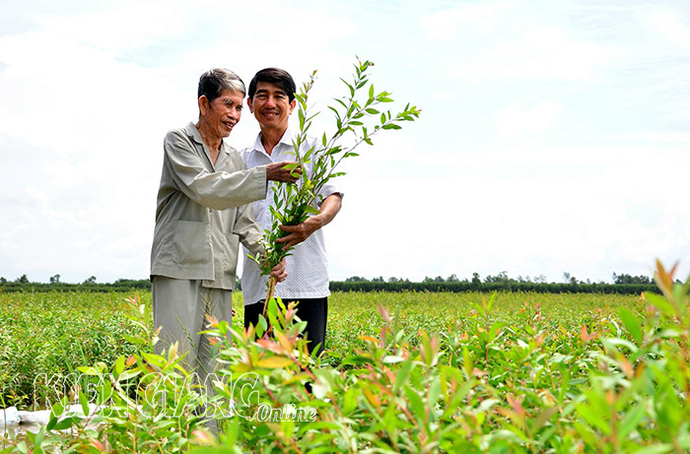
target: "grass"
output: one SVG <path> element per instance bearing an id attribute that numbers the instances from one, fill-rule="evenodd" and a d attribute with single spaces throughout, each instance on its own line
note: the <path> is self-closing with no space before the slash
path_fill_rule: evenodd
<path id="1" fill-rule="evenodd" d="M 40 405 L 45 396 L 34 396 L 34 389 L 40 389 L 54 377 L 76 373 L 77 367 L 92 364 L 98 361 L 110 363 L 123 354 L 127 355 L 136 351 L 135 347 L 124 340 L 123 335 L 130 334 L 138 328 L 124 316 L 124 302 L 125 294 L 115 293 L 94 294 L 90 293 L 68 293 L 50 292 L 46 293 L 18 293 L 0 294 L 0 405 L 5 406 L 15 405 L 21 409 Z M 150 294 L 143 294 L 144 300 L 150 305 Z M 52 379 L 51 387 L 55 387 L 56 381 Z"/>
<path id="2" fill-rule="evenodd" d="M 186 380 L 175 367 L 179 359 L 173 350 L 162 356 L 143 353 L 119 357 L 112 366 L 99 357 L 87 358 L 103 365 L 79 369 L 100 384 L 104 373 L 111 377 L 110 385 L 78 392 L 80 401 L 109 402 L 102 412 L 83 418 L 72 417 L 58 423 L 59 409 L 52 426 L 27 441 L 36 447 L 58 446 L 70 452 L 99 452 L 109 443 L 117 453 L 135 443 L 137 452 L 191 452 L 200 453 L 243 452 L 259 448 L 260 452 L 515 452 L 690 452 L 690 340 L 690 285 L 673 284 L 673 277 L 660 268 L 660 288 L 665 296 L 505 293 L 492 294 L 376 293 L 335 293 L 330 299 L 329 332 L 324 363 L 307 358 L 305 342 L 298 337 L 299 326 L 276 321 L 290 317 L 272 305 L 268 311 L 273 320 L 272 335 L 257 341 L 241 332 L 230 333 L 222 322 L 215 328 L 222 362 L 220 374 L 228 380 L 216 389 L 218 399 L 207 401 L 213 408 L 236 408 L 233 418 L 220 415 L 224 435 L 219 442 L 203 429 L 205 424 L 192 410 L 205 403 L 194 389 L 177 393 Z M 309 408 L 316 412 L 314 420 L 245 418 L 263 405 L 270 409 Z M 130 409 L 131 396 L 119 384 L 136 377 L 141 380 L 135 391 L 143 407 L 123 419 L 111 409 Z M 85 298 L 81 306 L 83 317 L 101 314 L 90 323 L 120 318 L 117 304 L 110 315 Z M 257 399 L 238 399 L 251 390 L 234 386 L 246 373 L 255 381 L 251 388 Z M 51 333 L 59 332 L 54 310 L 37 320 L 52 320 Z M 13 452 L 29 452 L 21 441 L 7 440 Z M 165 400 L 151 398 L 162 385 L 169 391 Z M 236 326 L 243 317 L 240 294 L 233 301 L 238 310 Z M 22 312 L 5 303 L 3 311 L 22 317 Z M 26 295 L 26 299 L 55 300 L 58 296 Z M 100 422 L 97 430 L 85 428 L 90 419 Z M 74 433 L 68 437 L 61 431 L 71 426 Z M 306 392 L 305 380 L 312 383 L 311 392 Z M 44 349 L 56 348 L 48 341 Z"/>
<path id="3" fill-rule="evenodd" d="M 354 348 L 364 348 L 364 342 L 356 336 L 378 334 L 382 323 L 378 308 L 379 304 L 387 308 L 400 329 L 410 334 L 421 330 L 434 334 L 468 329 L 468 322 L 479 316 L 478 305 L 490 299 L 491 295 L 479 293 L 335 293 L 329 300 L 328 335 L 326 345 L 329 355 L 335 358 L 346 356 Z M 497 293 L 494 298 L 491 314 L 491 320 L 511 324 L 523 322 L 525 318 L 534 317 L 538 311 L 543 320 L 555 329 L 579 334 L 583 324 L 594 325 L 613 317 L 621 306 L 636 310 L 642 306 L 640 296 L 599 294 Z"/>
<path id="4" fill-rule="evenodd" d="M 16 293 L 0 294 L 0 407 L 14 405 L 23 408 L 41 407 L 49 396 L 33 394 L 35 389 L 55 389 L 57 384 L 51 377 L 66 376 L 77 373 L 77 367 L 101 363 L 110 364 L 121 355 L 131 355 L 137 348 L 122 337 L 136 333 L 140 329 L 125 316 L 126 299 L 134 295 L 126 293 L 49 293 Z M 387 307 L 400 331 L 413 334 L 421 330 L 434 334 L 462 331 L 468 322 L 479 316 L 478 306 L 492 296 L 479 293 L 334 293 L 329 299 L 329 314 L 325 361 L 336 367 L 347 356 L 367 347 L 360 336 L 373 336 L 379 334 L 382 324 L 379 305 Z M 583 325 L 595 326 L 611 319 L 621 306 L 639 309 L 640 296 L 583 294 L 499 293 L 494 298 L 491 319 L 509 324 L 522 323 L 539 312 L 542 319 L 556 329 L 578 336 Z M 233 297 L 233 305 L 237 311 L 234 323 L 241 324 L 243 319 L 242 297 L 238 291 Z M 144 304 L 151 305 L 151 296 L 148 291 L 139 294 Z"/>

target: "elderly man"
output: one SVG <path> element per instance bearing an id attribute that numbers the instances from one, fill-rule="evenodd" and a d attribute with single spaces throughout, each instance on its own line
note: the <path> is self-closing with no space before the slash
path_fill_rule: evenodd
<path id="1" fill-rule="evenodd" d="M 230 321 L 232 316 L 231 293 L 234 288 L 239 241 L 255 254 L 261 250 L 262 229 L 256 222 L 248 203 L 265 198 L 269 180 L 294 183 L 297 178 L 284 168 L 287 162 L 273 163 L 248 170 L 238 153 L 224 141 L 240 120 L 245 92 L 244 83 L 235 73 L 224 69 L 212 69 L 201 76 L 198 86 L 198 122 L 170 131 L 164 139 L 164 160 L 161 181 L 157 199 L 156 223 L 152 250 L 151 265 L 154 325 L 161 328 L 158 353 L 175 341 L 180 342 L 180 351 L 187 352 L 186 365 L 196 369 L 202 381 L 213 369 L 209 340 L 201 333 L 207 315 Z M 272 272 L 280 282 L 286 278 L 285 264 L 280 264 Z"/>
<path id="2" fill-rule="evenodd" d="M 320 192 L 322 202 L 319 207 L 319 214 L 311 216 L 298 226 L 280 226 L 289 234 L 278 241 L 288 246 L 299 244 L 286 259 L 291 275 L 275 287 L 275 295 L 282 298 L 285 302 L 298 300 L 297 313 L 300 319 L 307 322 L 306 330 L 309 352 L 323 353 L 326 332 L 329 286 L 325 245 L 322 227 L 331 222 L 341 208 L 342 195 L 333 184 L 326 184 Z M 290 158 L 293 148 L 292 141 L 296 133 L 288 128 L 288 119 L 296 105 L 295 94 L 296 88 L 294 80 L 286 71 L 275 68 L 266 68 L 255 75 L 249 86 L 248 107 L 260 124 L 260 132 L 253 146 L 243 150 L 241 154 L 248 167 L 252 169 Z M 261 276 L 257 263 L 245 260 L 241 282 L 245 308 L 245 327 L 256 323 L 263 309 L 262 298 L 265 299 L 267 276 Z M 258 221 L 266 230 L 272 226 L 270 207 L 273 197 L 272 187 L 267 197 L 251 204 Z M 301 145 L 303 153 L 318 144 L 313 137 Z M 308 166 L 304 171 L 312 171 Z"/>

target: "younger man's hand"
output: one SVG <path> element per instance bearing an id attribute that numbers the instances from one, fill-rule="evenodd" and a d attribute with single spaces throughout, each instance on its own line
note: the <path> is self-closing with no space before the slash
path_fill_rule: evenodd
<path id="1" fill-rule="evenodd" d="M 281 262 L 272 269 L 270 275 L 274 277 L 275 277 L 276 281 L 279 282 L 283 282 L 287 277 L 288 273 L 287 273 L 285 260 L 284 258 Z"/>

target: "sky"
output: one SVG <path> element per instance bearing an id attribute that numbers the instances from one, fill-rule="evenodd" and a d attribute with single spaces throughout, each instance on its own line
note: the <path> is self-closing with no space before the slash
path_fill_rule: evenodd
<path id="1" fill-rule="evenodd" d="M 325 229 L 331 281 L 353 276 L 406 278 L 415 281 L 438 276 L 471 279 L 473 273 L 562 282 L 566 273 L 582 281 L 612 282 L 612 273 L 652 276 L 656 258 L 668 266 L 679 261 L 678 279 L 686 279 L 690 268 L 690 3 L 685 0 L 564 0 L 456 1 L 268 0 L 260 2 L 155 0 L 151 1 L 27 0 L 0 4 L 0 276 L 12 281 L 25 273 L 31 282 L 45 282 L 58 273 L 62 282 L 81 282 L 95 275 L 97 282 L 148 278 L 155 209 L 166 132 L 197 120 L 196 87 L 200 74 L 214 66 L 235 70 L 248 84 L 255 72 L 270 65 L 288 70 L 300 84 L 318 69 L 309 105 L 318 114 L 312 133 L 333 132 L 334 122 L 327 106 L 346 94 L 340 78 L 349 79 L 357 57 L 375 62 L 370 78 L 377 90 L 392 91 L 395 111 L 409 102 L 424 110 L 417 121 L 374 137 L 374 146 L 357 148 L 360 156 L 346 160 L 341 186 L 345 194 L 342 211 Z M 247 109 L 228 140 L 237 149 L 252 145 L 259 127 Z"/>

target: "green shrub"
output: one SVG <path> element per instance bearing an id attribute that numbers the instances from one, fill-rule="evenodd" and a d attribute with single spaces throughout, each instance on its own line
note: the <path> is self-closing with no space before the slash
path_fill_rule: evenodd
<path id="1" fill-rule="evenodd" d="M 305 325 L 295 319 L 295 310 L 273 300 L 269 306 L 270 335 L 263 336 L 269 324 L 259 326 L 258 336 L 222 321 L 213 323 L 208 332 L 216 337 L 220 363 L 213 389 L 195 384 L 180 366 L 175 346 L 163 356 L 151 355 L 152 331 L 138 341 L 147 345 L 140 354 L 118 358 L 110 368 L 100 365 L 81 370 L 93 378 L 92 394 L 79 392 L 81 403 L 95 402 L 101 405 L 94 411 L 84 406 L 89 416 L 72 416 L 59 421 L 65 402 L 57 406 L 52 425 L 21 446 L 16 441 L 10 448 L 23 453 L 33 445 L 59 444 L 63 452 L 123 451 L 216 453 L 239 452 L 685 452 L 690 451 L 690 365 L 688 335 L 690 328 L 689 284 L 674 283 L 673 274 L 659 265 L 656 280 L 662 295 L 646 294 L 633 306 L 620 305 L 613 299 L 585 312 L 569 306 L 560 308 L 562 316 L 553 317 L 547 305 L 527 299 L 507 313 L 500 308 L 503 295 L 474 294 L 460 317 L 419 329 L 415 311 L 404 314 L 378 306 L 378 334 L 366 334 L 371 312 L 364 309 L 357 318 L 366 320 L 358 339 L 345 350 L 336 368 L 329 359 L 310 358 L 301 335 Z M 419 310 L 429 312 L 423 298 Z"/>
<path id="2" fill-rule="evenodd" d="M 125 336 L 138 332 L 138 327 L 125 314 L 125 297 L 121 294 L 66 293 L 57 292 L 37 293 L 18 293 L 3 294 L 0 310 L 0 406 L 16 405 L 20 408 L 43 407 L 49 392 L 53 401 L 62 397 L 54 394 L 70 382 L 69 377 L 78 373 L 77 367 L 98 362 L 112 363 L 118 356 L 131 354 L 137 351 L 136 346 L 125 340 Z"/>

